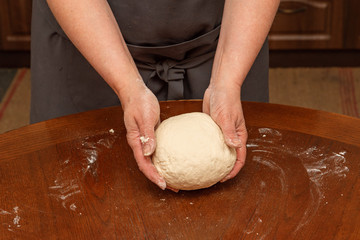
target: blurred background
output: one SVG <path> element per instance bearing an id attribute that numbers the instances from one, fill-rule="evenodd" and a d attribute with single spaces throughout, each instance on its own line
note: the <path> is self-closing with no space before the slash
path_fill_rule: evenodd
<path id="1" fill-rule="evenodd" d="M 360 0 L 282 0 L 272 28 L 269 34 L 270 54 L 270 102 L 310 108 L 358 117 L 360 110 Z M 0 0 L 0 133 L 29 124 L 30 94 L 30 88 L 31 74 L 30 69 L 31 0 Z"/>

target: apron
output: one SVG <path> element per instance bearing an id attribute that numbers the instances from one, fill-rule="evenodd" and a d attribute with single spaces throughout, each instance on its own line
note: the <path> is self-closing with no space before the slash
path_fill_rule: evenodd
<path id="1" fill-rule="evenodd" d="M 224 0 L 181 0 L 127 1 L 113 0 L 108 1 L 118 23 L 129 50 L 147 87 L 154 93 L 159 100 L 198 99 L 202 99 L 205 91 L 209 84 L 212 66 L 220 30 Z M 78 51 L 68 38 L 54 18 L 45 0 L 33 0 L 31 55 L 32 90 L 31 101 L 31 123 L 71 114 L 120 104 L 117 96 L 113 91 Z M 266 40 L 247 77 L 242 88 L 241 99 L 248 101 L 268 102 L 268 45 Z"/>

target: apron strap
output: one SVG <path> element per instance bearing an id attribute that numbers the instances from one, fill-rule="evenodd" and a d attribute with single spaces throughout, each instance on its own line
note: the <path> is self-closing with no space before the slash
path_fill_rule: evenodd
<path id="1" fill-rule="evenodd" d="M 166 59 L 153 64 L 151 63 L 135 62 L 138 68 L 152 71 L 148 78 L 149 79 L 144 79 L 145 84 L 151 89 L 158 88 L 156 81 L 157 78 L 162 80 L 166 84 L 168 84 L 168 95 L 167 99 L 172 100 L 184 99 L 184 86 L 183 81 L 185 76 L 186 70 L 192 68 L 196 67 L 214 57 L 216 51 L 214 51 L 195 57 L 186 59 L 181 61 L 177 61 L 170 59 Z"/>

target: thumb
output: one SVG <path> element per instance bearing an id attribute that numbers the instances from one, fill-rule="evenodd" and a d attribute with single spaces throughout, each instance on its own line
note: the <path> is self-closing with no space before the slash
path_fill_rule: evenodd
<path id="1" fill-rule="evenodd" d="M 153 154 L 155 150 L 156 146 L 154 128 L 153 128 L 149 126 L 139 126 L 140 134 L 140 140 L 142 148 L 143 154 L 145 156 L 149 156 Z"/>
<path id="2" fill-rule="evenodd" d="M 241 140 L 238 135 L 236 129 L 235 122 L 233 122 L 229 119 L 227 119 L 223 121 L 218 123 L 221 129 L 224 136 L 225 143 L 230 147 L 236 148 L 240 148 L 242 143 Z"/>

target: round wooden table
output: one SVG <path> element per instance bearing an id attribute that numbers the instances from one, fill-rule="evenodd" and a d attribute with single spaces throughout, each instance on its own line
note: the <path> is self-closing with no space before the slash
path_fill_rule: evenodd
<path id="1" fill-rule="evenodd" d="M 139 170 L 126 141 L 122 110 L 119 106 L 59 118 L 20 128 L 0 135 L 0 239 L 360 239 L 360 119 L 313 110 L 272 104 L 243 102 L 243 106 L 249 134 L 247 159 L 245 166 L 235 178 L 225 183 L 219 183 L 208 189 L 175 193 L 168 190 L 163 191 L 146 179 Z M 201 110 L 201 101 L 174 101 L 161 103 L 161 115 L 163 119 L 176 114 Z"/>

